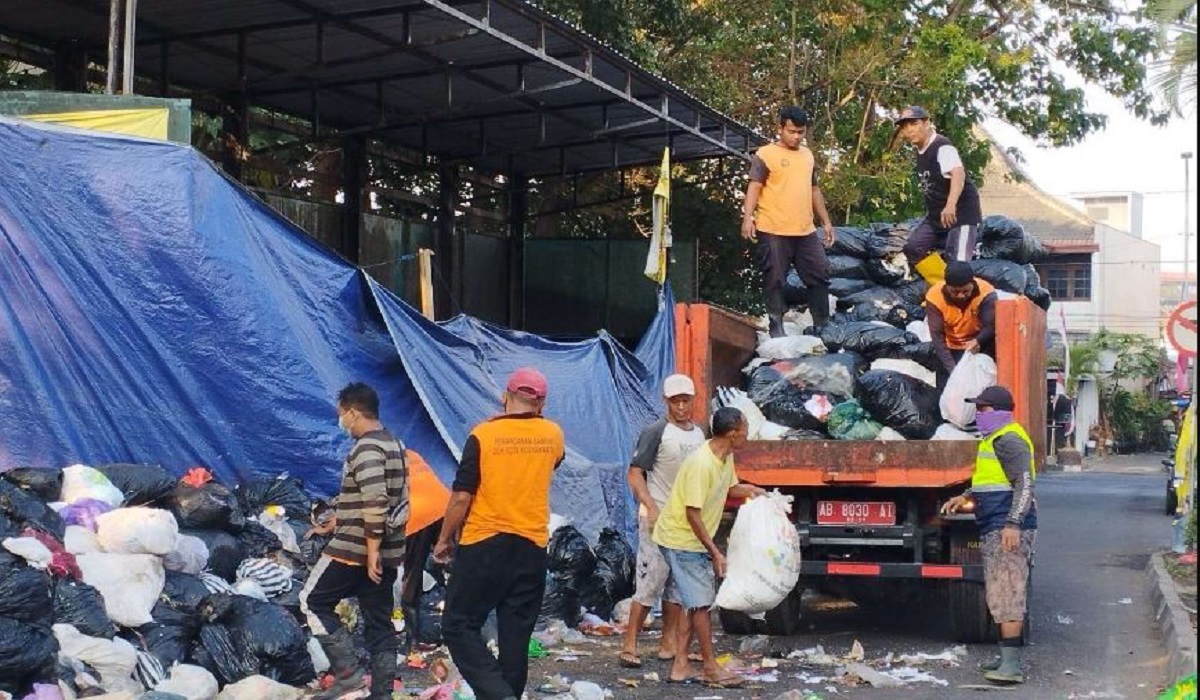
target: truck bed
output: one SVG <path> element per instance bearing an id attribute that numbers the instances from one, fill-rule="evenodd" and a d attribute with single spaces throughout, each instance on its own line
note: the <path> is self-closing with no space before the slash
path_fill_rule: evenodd
<path id="1" fill-rule="evenodd" d="M 972 441 L 866 441 L 800 440 L 795 441 L 753 441 L 737 452 L 736 461 L 739 476 L 746 481 L 765 487 L 784 486 L 821 486 L 848 485 L 878 487 L 917 487 L 940 488 L 970 480 L 978 444 Z"/>

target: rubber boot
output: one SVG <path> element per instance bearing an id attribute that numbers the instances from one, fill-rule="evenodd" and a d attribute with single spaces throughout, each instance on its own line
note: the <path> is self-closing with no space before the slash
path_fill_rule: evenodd
<path id="1" fill-rule="evenodd" d="M 988 660 L 979 663 L 978 668 L 982 671 L 994 671 L 1000 669 L 1002 662 L 1002 658 L 1000 654 L 997 655 Z"/>
<path id="2" fill-rule="evenodd" d="M 395 650 L 375 652 L 370 658 L 370 700 L 393 700 L 393 691 L 397 668 L 397 658 Z"/>
<path id="3" fill-rule="evenodd" d="M 785 333 L 781 314 L 768 314 L 769 335 L 773 338 L 784 337 Z"/>
<path id="4" fill-rule="evenodd" d="M 998 668 L 984 673 L 984 678 L 989 681 L 1000 684 L 1016 684 L 1024 682 L 1024 677 L 1021 671 L 1019 647 L 1014 645 L 1000 646 L 1000 664 Z"/>
<path id="5" fill-rule="evenodd" d="M 334 678 L 334 682 L 328 689 L 322 690 L 311 696 L 312 700 L 334 700 L 347 693 L 357 690 L 361 690 L 364 686 L 365 674 L 359 666 L 357 653 L 350 633 L 343 627 L 332 634 L 317 637 L 330 663 L 330 672 Z"/>

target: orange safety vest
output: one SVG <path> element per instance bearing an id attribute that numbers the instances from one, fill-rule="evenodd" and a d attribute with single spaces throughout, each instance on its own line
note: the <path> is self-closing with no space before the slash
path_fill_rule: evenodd
<path id="1" fill-rule="evenodd" d="M 926 293 L 925 301 L 939 310 L 944 320 L 944 334 L 947 347 L 955 350 L 964 349 L 977 337 L 982 329 L 979 307 L 987 295 L 995 291 L 994 287 L 986 281 L 977 277 L 974 279 L 979 291 L 965 308 L 961 308 L 947 301 L 943 293 L 945 282 L 936 283 Z"/>

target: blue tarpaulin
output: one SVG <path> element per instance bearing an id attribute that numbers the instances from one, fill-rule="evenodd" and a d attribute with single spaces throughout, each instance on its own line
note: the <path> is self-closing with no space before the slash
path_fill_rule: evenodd
<path id="1" fill-rule="evenodd" d="M 366 381 L 381 392 L 382 420 L 449 483 L 470 427 L 498 411 L 505 376 L 525 364 L 545 371 L 551 386 L 545 414 L 564 426 L 569 455 L 555 482 L 552 506 L 592 537 L 605 524 L 631 534 L 634 514 L 623 476 L 638 428 L 661 412 L 660 381 L 673 370 L 673 327 L 670 295 L 634 353 L 603 333 L 588 341 L 565 343 L 496 327 L 465 316 L 434 325 L 358 269 L 290 224 L 187 146 L 0 119 L 0 369 L 0 468 L 129 462 L 159 463 L 179 473 L 194 465 L 205 465 L 226 483 L 288 471 L 321 495 L 335 493 L 348 440 L 338 432 L 333 398 L 348 381 Z"/>

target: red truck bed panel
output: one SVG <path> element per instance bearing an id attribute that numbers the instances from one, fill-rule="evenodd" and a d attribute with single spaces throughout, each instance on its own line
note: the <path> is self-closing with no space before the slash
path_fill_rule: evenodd
<path id="1" fill-rule="evenodd" d="M 766 487 L 847 485 L 883 487 L 943 487 L 970 480 L 978 444 L 971 441 L 858 441 L 800 440 L 783 442 L 759 441 L 749 443 L 735 454 L 738 475 L 743 480 Z"/>

